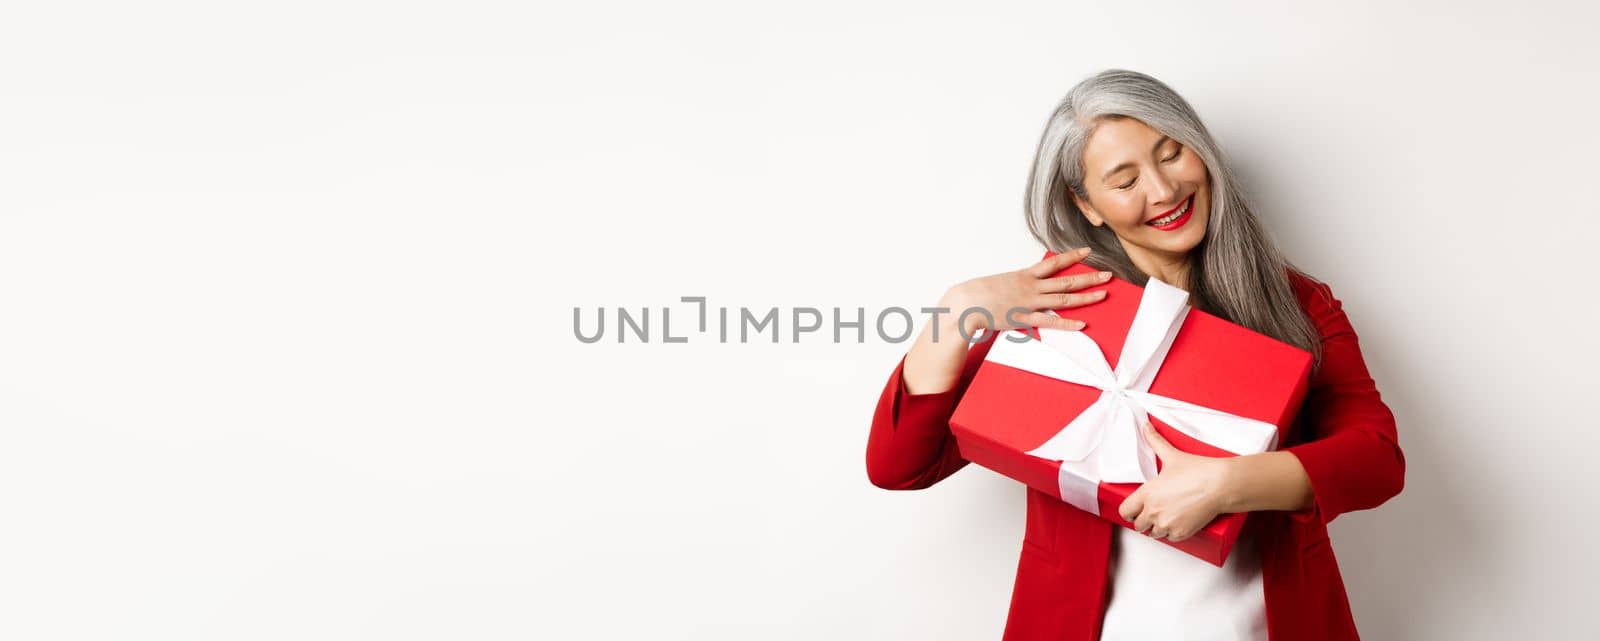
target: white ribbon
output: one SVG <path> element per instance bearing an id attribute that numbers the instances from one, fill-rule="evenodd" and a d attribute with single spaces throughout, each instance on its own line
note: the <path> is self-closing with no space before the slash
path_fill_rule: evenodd
<path id="1" fill-rule="evenodd" d="M 1053 378 L 1103 390 L 1096 401 L 1044 443 L 1026 453 L 1061 463 L 1059 482 L 1062 498 L 1082 510 L 1099 515 L 1098 483 L 1144 483 L 1157 474 L 1155 453 L 1139 432 L 1150 414 L 1177 430 L 1221 449 L 1240 455 L 1264 452 L 1276 446 L 1277 428 L 1272 424 L 1154 394 L 1148 391 L 1186 317 L 1188 292 L 1150 277 L 1114 370 L 1094 341 L 1080 332 L 1039 328 L 1040 339 L 1017 343 L 1008 336 L 996 335 L 986 360 Z"/>

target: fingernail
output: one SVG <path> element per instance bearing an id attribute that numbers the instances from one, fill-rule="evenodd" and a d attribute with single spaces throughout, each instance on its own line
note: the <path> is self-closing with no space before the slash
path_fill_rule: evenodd
<path id="1" fill-rule="evenodd" d="M 1101 280 L 1108 280 L 1113 276 L 1112 272 L 1106 271 L 1101 271 L 1098 275 Z"/>
<path id="2" fill-rule="evenodd" d="M 1084 255 L 1088 255 L 1090 252 L 1090 248 L 1087 246 L 1080 248 L 1077 251 L 1080 256 Z"/>
<path id="3" fill-rule="evenodd" d="M 1073 329 L 1082 329 L 1085 327 L 1085 323 L 1081 321 L 1075 321 L 1072 323 Z"/>

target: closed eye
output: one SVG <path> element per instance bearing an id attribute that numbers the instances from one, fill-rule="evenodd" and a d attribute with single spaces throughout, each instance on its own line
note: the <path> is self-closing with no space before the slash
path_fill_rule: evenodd
<path id="1" fill-rule="evenodd" d="M 1162 162 L 1167 163 L 1174 162 L 1182 155 L 1184 147 L 1179 144 L 1172 154 L 1162 159 Z M 1136 177 L 1122 184 L 1114 186 L 1114 189 L 1121 190 L 1125 190 L 1131 187 L 1137 181 Z"/>

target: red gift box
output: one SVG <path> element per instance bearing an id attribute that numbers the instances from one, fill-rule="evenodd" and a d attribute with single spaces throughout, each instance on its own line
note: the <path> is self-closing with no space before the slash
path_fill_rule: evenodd
<path id="1" fill-rule="evenodd" d="M 1023 332 L 1007 331 L 986 338 L 996 341 L 949 420 L 963 458 L 1069 502 L 1124 527 L 1133 528 L 1119 513 L 1120 504 L 1159 468 L 1138 430 L 1137 416 L 1146 412 L 1152 426 L 1178 450 L 1206 456 L 1225 457 L 1274 449 L 1286 434 L 1305 396 L 1312 359 L 1309 352 L 1183 304 L 1187 293 L 1151 278 L 1146 289 L 1116 278 L 1107 283 L 1078 291 L 1107 290 L 1103 301 L 1056 312 L 1087 324 L 1080 332 L 1029 329 L 1026 343 L 1013 343 Z M 1178 542 L 1156 539 L 1220 567 L 1237 540 L 1248 514 L 1222 514 L 1190 538 Z M 1139 324 L 1128 365 L 1119 362 L 1137 315 Z M 1054 275 L 1093 273 L 1097 270 L 1079 262 Z M 1071 451 L 1066 463 L 1054 459 L 1064 451 Z M 1093 384 L 1084 384 L 1090 375 L 1099 376 Z"/>

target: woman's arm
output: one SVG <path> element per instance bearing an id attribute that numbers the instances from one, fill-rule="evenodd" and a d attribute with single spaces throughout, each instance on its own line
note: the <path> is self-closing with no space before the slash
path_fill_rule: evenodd
<path id="1" fill-rule="evenodd" d="M 948 311 L 925 324 L 916 342 L 892 373 L 880 397 L 872 422 L 866 453 L 867 476 L 874 485 L 887 489 L 911 490 L 929 487 L 965 466 L 948 423 L 954 408 L 993 344 L 996 332 L 1015 327 L 1048 327 L 1071 330 L 1080 329 L 1083 323 L 1038 311 L 1079 306 L 1103 300 L 1104 292 L 1078 293 L 1074 290 L 1104 283 L 1110 275 L 1083 274 L 1059 277 L 1050 277 L 1087 256 L 1087 250 L 1051 256 L 1023 270 L 974 279 L 955 286 L 939 301 Z M 958 327 L 963 310 L 977 306 L 989 311 L 988 316 L 973 314 L 966 316 L 966 327 Z M 972 345 L 966 337 L 978 335 L 980 329 L 985 330 L 983 341 Z M 1029 313 L 1006 314 L 1017 307 Z"/>
<path id="2" fill-rule="evenodd" d="M 1231 501 L 1244 510 L 1263 509 L 1293 510 L 1291 517 L 1301 521 L 1320 519 L 1327 522 L 1346 512 L 1377 507 L 1403 489 L 1405 460 L 1398 441 L 1395 417 L 1383 400 L 1365 364 L 1353 326 L 1327 284 L 1313 283 L 1311 315 L 1323 338 L 1324 358 L 1301 410 L 1308 432 L 1301 443 L 1274 452 L 1237 459 Z"/>
<path id="3" fill-rule="evenodd" d="M 1300 411 L 1306 418 L 1306 441 L 1277 451 L 1235 457 L 1213 458 L 1181 452 L 1147 426 L 1144 434 L 1164 464 L 1162 471 L 1123 501 L 1118 510 L 1139 531 L 1176 541 L 1190 537 L 1219 513 L 1271 510 L 1288 511 L 1291 520 L 1331 519 L 1347 511 L 1375 507 L 1401 491 L 1405 462 L 1398 445 L 1393 415 L 1381 399 L 1361 357 L 1356 337 L 1347 317 L 1325 284 L 1304 292 L 1313 298 L 1307 307 L 1322 336 L 1324 357 Z"/>
<path id="4" fill-rule="evenodd" d="M 961 458 L 948 422 L 956 405 L 985 357 L 993 341 L 985 341 L 969 348 L 957 335 L 950 343 L 961 343 L 957 374 L 947 390 L 918 394 L 911 393 L 906 384 L 906 370 L 912 356 L 908 353 L 893 371 L 880 397 L 872 419 L 866 451 L 866 468 L 869 481 L 877 487 L 894 490 L 914 490 L 927 488 L 956 472 L 969 462 Z"/>
<path id="5" fill-rule="evenodd" d="M 905 390 L 912 395 L 935 394 L 952 390 L 961 374 L 969 351 L 969 343 L 961 337 L 963 331 L 967 337 L 975 334 L 971 322 L 967 328 L 959 327 L 957 314 L 965 307 L 959 304 L 958 289 L 952 289 L 938 304 L 945 312 L 924 324 L 923 329 L 904 359 L 901 371 Z"/>
<path id="6" fill-rule="evenodd" d="M 1293 454 L 1281 451 L 1234 457 L 1212 457 L 1184 452 L 1174 447 L 1152 427 L 1147 419 L 1141 427 L 1142 434 L 1163 464 L 1160 473 L 1129 495 L 1118 507 L 1123 518 L 1131 522 L 1135 530 L 1176 542 L 1189 538 L 1220 514 L 1261 510 L 1299 510 L 1311 505 L 1311 488 L 1308 477 Z"/>
<path id="7" fill-rule="evenodd" d="M 1228 480 L 1222 493 L 1221 511 L 1230 513 L 1264 510 L 1300 511 L 1312 507 L 1312 489 L 1308 475 L 1296 456 L 1284 450 L 1222 459 L 1229 468 L 1225 475 Z"/>

